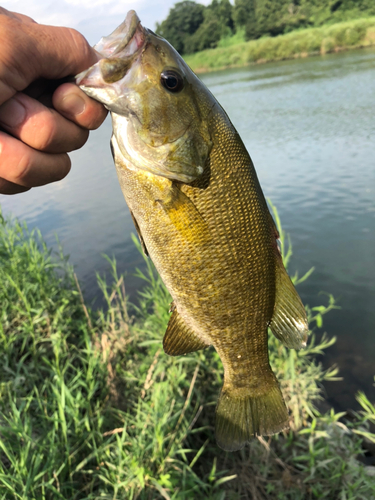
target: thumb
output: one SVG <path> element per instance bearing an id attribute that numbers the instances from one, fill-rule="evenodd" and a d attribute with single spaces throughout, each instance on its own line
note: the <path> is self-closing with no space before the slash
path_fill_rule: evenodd
<path id="1" fill-rule="evenodd" d="M 74 75 L 89 67 L 97 61 L 97 56 L 84 37 L 78 31 L 68 28 L 48 26 L 35 23 L 29 18 L 18 15 L 8 15 L 0 10 L 0 38 L 2 42 L 0 50 L 0 103 L 4 102 L 17 92 L 25 89 L 30 83 L 39 78 L 54 79 L 64 78 L 69 75 Z"/>
<path id="2" fill-rule="evenodd" d="M 63 78 L 67 76 L 74 76 L 97 62 L 98 58 L 97 54 L 81 33 L 74 29 L 70 28 L 41 25 L 32 25 L 32 31 L 37 32 L 34 39 L 36 43 L 35 47 L 38 51 L 39 57 L 39 73 L 37 77 L 51 78 L 56 79 Z"/>

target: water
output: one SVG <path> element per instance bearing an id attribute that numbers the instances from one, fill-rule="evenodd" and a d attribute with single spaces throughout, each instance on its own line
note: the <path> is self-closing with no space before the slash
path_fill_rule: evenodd
<path id="1" fill-rule="evenodd" d="M 374 399 L 372 384 L 375 373 L 375 345 L 374 339 L 375 316 L 375 161 L 375 49 L 368 49 L 320 57 L 276 63 L 203 75 L 203 80 L 226 110 L 250 152 L 265 194 L 278 208 L 284 228 L 291 235 L 294 251 L 290 271 L 298 270 L 301 275 L 314 265 L 317 270 L 299 289 L 303 301 L 311 306 L 319 305 L 327 299 L 320 291 L 331 293 L 338 299 L 341 310 L 330 312 L 324 319 L 324 330 L 337 337 L 337 342 L 321 361 L 327 367 L 336 362 L 345 381 L 326 384 L 327 397 L 339 410 L 355 406 L 355 392 L 363 389 Z M 55 246 L 55 233 L 75 266 L 89 303 L 98 304 L 95 271 L 108 272 L 110 267 L 101 254 L 117 257 L 119 271 L 127 273 L 127 291 L 134 298 L 140 283 L 132 276 L 135 266 L 142 266 L 142 258 L 135 249 L 130 237 L 134 227 L 120 190 L 109 149 L 111 125 L 108 119 L 100 130 L 93 133 L 84 149 L 72 154 L 73 170 L 64 181 L 12 197 L 1 197 L 4 213 L 12 213 L 24 220 L 32 227 L 39 227 L 48 243 Z"/>

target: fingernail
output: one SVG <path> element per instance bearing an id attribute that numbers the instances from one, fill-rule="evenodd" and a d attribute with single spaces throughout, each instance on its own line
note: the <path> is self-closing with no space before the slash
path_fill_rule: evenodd
<path id="1" fill-rule="evenodd" d="M 20 101 L 19 101 L 14 97 L 4 103 L 0 107 L 0 124 L 6 127 L 11 128 L 15 128 L 21 125 L 25 119 L 26 115 L 26 109 Z"/>
<path id="2" fill-rule="evenodd" d="M 83 98 L 76 94 L 72 93 L 64 97 L 61 102 L 60 107 L 61 110 L 73 116 L 77 116 L 81 114 L 85 110 L 86 104 Z"/>

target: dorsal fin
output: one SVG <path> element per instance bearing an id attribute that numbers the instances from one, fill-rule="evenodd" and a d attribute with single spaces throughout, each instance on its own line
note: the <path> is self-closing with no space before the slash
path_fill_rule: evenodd
<path id="1" fill-rule="evenodd" d="M 208 347 L 208 345 L 198 337 L 196 333 L 188 327 L 182 318 L 178 313 L 176 309 L 174 309 L 170 318 L 166 332 L 163 341 L 163 347 L 166 354 L 173 356 L 175 356 L 197 351 Z"/>
<path id="2" fill-rule="evenodd" d="M 282 261 L 281 257 L 277 252 L 276 257 L 276 291 L 275 304 L 272 319 L 269 325 L 273 333 L 286 347 L 290 348 L 299 349 L 306 346 L 306 342 L 308 333 L 308 323 L 305 309 L 297 292 L 286 271 Z"/>

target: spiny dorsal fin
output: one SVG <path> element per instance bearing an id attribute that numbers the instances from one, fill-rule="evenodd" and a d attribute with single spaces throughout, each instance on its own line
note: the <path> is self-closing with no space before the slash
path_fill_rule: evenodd
<path id="1" fill-rule="evenodd" d="M 176 309 L 174 309 L 170 318 L 166 332 L 163 341 L 163 347 L 166 354 L 173 356 L 181 355 L 200 350 L 209 346 L 204 342 L 186 325 L 184 321 L 178 313 Z"/>
<path id="2" fill-rule="evenodd" d="M 273 333 L 286 347 L 290 348 L 299 349 L 306 346 L 308 331 L 308 323 L 305 309 L 298 294 L 285 269 L 280 255 L 276 255 L 276 293 L 274 311 L 270 326 Z"/>
<path id="3" fill-rule="evenodd" d="M 148 251 L 142 236 L 140 229 L 136 220 L 131 210 L 129 210 L 136 230 L 140 241 L 141 246 L 143 251 L 146 256 L 149 256 Z"/>

